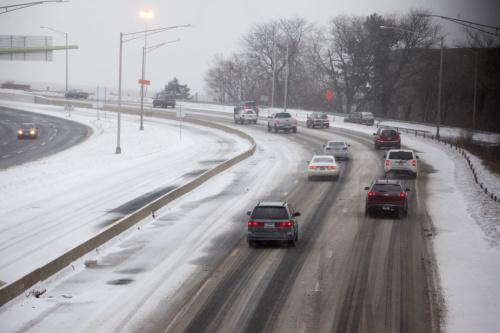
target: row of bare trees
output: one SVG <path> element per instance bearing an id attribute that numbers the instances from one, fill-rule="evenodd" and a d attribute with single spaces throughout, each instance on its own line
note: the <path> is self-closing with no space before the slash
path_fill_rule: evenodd
<path id="1" fill-rule="evenodd" d="M 411 10 L 406 14 L 397 16 L 373 14 L 367 17 L 349 16 L 334 17 L 324 28 L 310 23 L 301 18 L 274 20 L 256 26 L 245 35 L 241 52 L 228 57 L 216 56 L 205 78 L 209 94 L 217 101 L 226 103 L 252 99 L 267 105 L 282 106 L 284 102 L 284 89 L 288 86 L 287 106 L 291 107 L 348 113 L 354 111 L 372 111 L 376 116 L 423 121 L 435 120 L 437 105 L 436 101 L 439 58 L 438 46 L 441 28 L 421 11 Z M 469 46 L 486 43 L 479 35 L 468 32 Z M 327 101 L 324 96 L 327 89 L 334 91 L 334 101 Z M 448 68 L 448 77 L 452 77 L 459 68 Z"/>

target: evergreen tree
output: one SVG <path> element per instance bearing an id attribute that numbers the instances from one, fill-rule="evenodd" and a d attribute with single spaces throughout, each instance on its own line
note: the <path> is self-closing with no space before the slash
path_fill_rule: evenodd
<path id="1" fill-rule="evenodd" d="M 180 84 L 177 78 L 175 77 L 165 86 L 164 90 L 166 94 L 175 98 L 176 99 L 189 99 L 191 98 L 190 93 L 190 88 L 185 84 Z"/>

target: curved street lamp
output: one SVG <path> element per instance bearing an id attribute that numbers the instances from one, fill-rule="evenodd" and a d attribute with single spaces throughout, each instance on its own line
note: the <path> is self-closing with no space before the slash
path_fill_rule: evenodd
<path id="1" fill-rule="evenodd" d="M 60 35 L 64 35 L 65 37 L 65 44 L 66 48 L 65 52 L 66 62 L 66 70 L 65 89 L 66 93 L 68 90 L 68 33 L 54 29 L 50 27 L 45 26 L 41 26 L 40 28 L 49 30 Z"/>

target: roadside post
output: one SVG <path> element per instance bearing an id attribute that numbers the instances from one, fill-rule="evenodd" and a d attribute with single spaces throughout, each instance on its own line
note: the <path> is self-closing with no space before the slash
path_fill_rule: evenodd
<path id="1" fill-rule="evenodd" d="M 178 103 L 179 106 L 177 110 L 176 111 L 176 116 L 179 120 L 179 136 L 181 142 L 182 140 L 182 119 L 184 116 L 184 112 L 182 109 L 182 104 L 180 103 Z"/>

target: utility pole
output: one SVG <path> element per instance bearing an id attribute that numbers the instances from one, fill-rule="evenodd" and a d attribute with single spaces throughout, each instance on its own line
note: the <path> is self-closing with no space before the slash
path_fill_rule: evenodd
<path id="1" fill-rule="evenodd" d="M 478 66 L 478 50 L 474 50 L 474 84 L 473 103 L 473 117 L 472 122 L 473 122 L 472 126 L 472 130 L 475 131 L 477 126 L 476 121 L 476 110 L 477 90 L 477 86 Z"/>
<path id="2" fill-rule="evenodd" d="M 288 61 L 289 53 L 289 47 L 288 40 L 287 38 L 286 49 L 286 63 L 285 78 L 285 82 L 284 101 L 284 112 L 288 111 L 287 110 L 287 94 L 288 84 L 289 66 L 289 59 Z"/>
<path id="3" fill-rule="evenodd" d="M 440 57 L 439 75 L 438 94 L 438 103 L 437 110 L 436 131 L 436 139 L 439 140 L 440 138 L 440 134 L 441 112 L 441 105 L 442 83 L 443 61 L 443 48 L 444 38 L 442 35 L 440 39 L 441 40 Z"/>
<path id="4" fill-rule="evenodd" d="M 275 75 L 276 57 L 275 44 L 273 41 L 273 46 L 272 65 L 272 84 L 271 103 L 271 107 L 274 107 L 274 103 L 275 87 Z"/>

